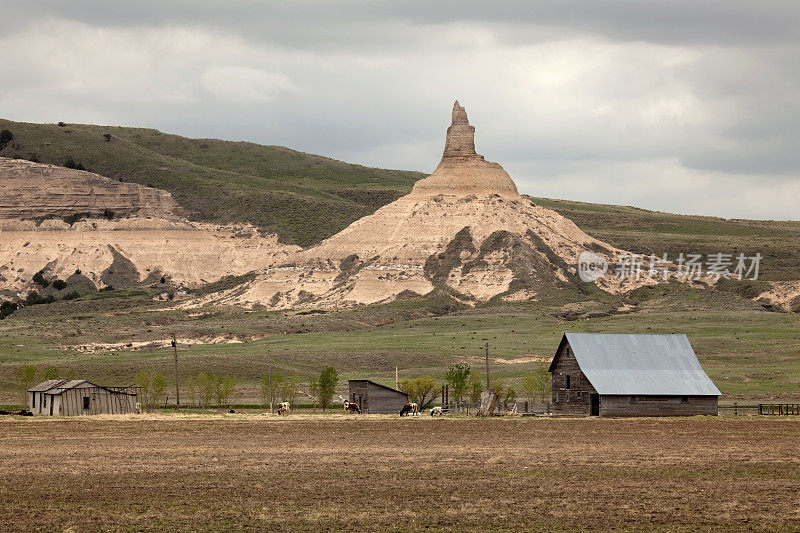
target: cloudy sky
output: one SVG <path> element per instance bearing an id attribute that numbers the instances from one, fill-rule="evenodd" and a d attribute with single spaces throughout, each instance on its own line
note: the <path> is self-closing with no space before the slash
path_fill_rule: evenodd
<path id="1" fill-rule="evenodd" d="M 797 1 L 743 0 L 568 0 L 488 2 L 387 0 L 333 1 L 198 0 L 74 1 L 3 0 L 0 21 L 0 116 L 19 121 L 48 122 L 61 121 L 150 127 L 193 137 L 213 137 L 280 145 L 373 166 L 432 171 L 440 158 L 453 99 L 460 99 L 477 130 L 475 147 L 488 159 L 502 164 L 526 194 L 637 206 L 651 209 L 739 218 L 800 219 L 800 5 Z"/>

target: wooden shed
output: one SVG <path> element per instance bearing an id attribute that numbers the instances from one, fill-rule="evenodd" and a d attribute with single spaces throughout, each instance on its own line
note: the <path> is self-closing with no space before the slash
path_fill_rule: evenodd
<path id="1" fill-rule="evenodd" d="M 717 415 L 720 392 L 703 370 L 686 336 L 682 334 L 661 335 L 655 334 L 592 334 L 566 333 L 563 337 L 549 369 L 552 374 L 552 409 L 553 414 L 589 416 L 664 416 Z"/>
<path id="2" fill-rule="evenodd" d="M 349 380 L 349 401 L 358 404 L 362 412 L 366 414 L 397 414 L 408 401 L 408 395 L 396 389 L 379 384 L 369 380 Z"/>
<path id="3" fill-rule="evenodd" d="M 123 414 L 137 412 L 137 387 L 117 387 L 113 388 L 100 386 L 86 380 L 64 380 L 49 380 L 39 384 L 28 390 L 28 410 L 35 415 L 62 416 L 105 414 Z"/>

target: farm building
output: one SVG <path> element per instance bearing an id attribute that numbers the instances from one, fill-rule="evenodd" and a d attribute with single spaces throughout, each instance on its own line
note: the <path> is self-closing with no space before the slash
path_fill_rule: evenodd
<path id="1" fill-rule="evenodd" d="M 370 380 L 349 380 L 349 401 L 358 404 L 362 412 L 366 414 L 394 414 L 399 413 L 402 408 L 408 401 L 408 395 L 398 390 L 374 382 Z"/>
<path id="2" fill-rule="evenodd" d="M 682 334 L 661 335 L 655 334 L 592 334 L 566 333 L 563 337 L 549 369 L 552 374 L 552 413 L 564 415 L 604 416 L 660 416 L 717 415 L 719 391 L 703 370 L 686 336 Z"/>
<path id="3" fill-rule="evenodd" d="M 137 405 L 137 387 L 110 388 L 99 386 L 86 380 L 77 380 L 57 379 L 46 381 L 35 386 L 28 390 L 28 410 L 35 415 L 63 416 L 105 414 L 122 414 L 136 412 Z"/>

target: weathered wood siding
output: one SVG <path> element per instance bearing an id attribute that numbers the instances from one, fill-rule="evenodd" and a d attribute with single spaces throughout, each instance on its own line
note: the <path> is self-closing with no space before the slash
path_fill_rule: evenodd
<path id="1" fill-rule="evenodd" d="M 105 414 L 123 414 L 136 412 L 136 395 L 116 392 L 95 386 L 90 383 L 86 383 L 63 391 L 59 394 L 41 393 L 37 392 L 29 393 L 29 409 L 36 415 L 50 415 L 52 406 L 52 416 L 67 416 Z M 84 398 L 88 398 L 89 409 L 84 409 Z M 36 408 L 32 406 L 34 393 L 36 397 Z"/>
<path id="2" fill-rule="evenodd" d="M 704 415 L 718 415 L 718 397 L 714 396 L 647 396 L 637 395 L 635 402 L 631 401 L 632 396 L 600 396 L 600 416 L 681 416 Z"/>
<path id="3" fill-rule="evenodd" d="M 349 383 L 349 401 L 359 403 L 362 413 L 369 414 L 398 414 L 408 400 L 407 395 L 395 390 L 381 386 L 366 380 L 351 380 Z"/>
<path id="4" fill-rule="evenodd" d="M 35 391 L 37 392 L 28 392 L 28 410 L 35 415 L 50 415 L 51 405 L 53 406 L 53 416 L 58 415 L 60 410 L 60 400 L 57 395 L 48 394 L 47 392 Z"/>
<path id="5" fill-rule="evenodd" d="M 552 388 L 551 409 L 554 414 L 569 415 L 591 415 L 591 395 L 597 392 L 582 372 L 568 344 L 565 343 L 556 356 L 556 363 L 552 373 Z M 570 376 L 570 388 L 567 390 L 567 376 Z"/>

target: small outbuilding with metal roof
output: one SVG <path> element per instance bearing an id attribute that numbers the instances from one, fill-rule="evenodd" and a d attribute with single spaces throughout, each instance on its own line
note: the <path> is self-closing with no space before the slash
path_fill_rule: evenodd
<path id="1" fill-rule="evenodd" d="M 408 395 L 396 389 L 379 384 L 370 380 L 363 379 L 359 380 L 349 380 L 349 401 L 358 404 L 362 413 L 369 414 L 397 414 L 408 401 Z"/>
<path id="2" fill-rule="evenodd" d="M 27 391 L 28 401 L 28 410 L 35 415 L 63 416 L 105 414 L 123 414 L 137 412 L 137 387 L 103 387 L 86 380 L 53 379 L 48 380 L 33 387 Z"/>
<path id="3" fill-rule="evenodd" d="M 597 334 L 565 333 L 549 368 L 552 375 L 552 409 L 553 414 L 593 416 L 662 416 L 717 415 L 720 392 L 702 368 L 685 334 Z"/>

